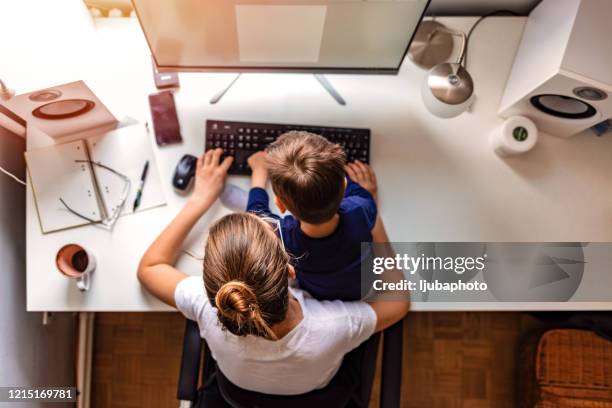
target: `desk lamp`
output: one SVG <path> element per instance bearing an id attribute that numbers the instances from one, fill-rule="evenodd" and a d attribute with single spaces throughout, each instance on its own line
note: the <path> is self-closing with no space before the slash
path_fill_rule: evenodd
<path id="1" fill-rule="evenodd" d="M 0 78 L 0 128 L 5 128 L 10 131 L 23 137 L 25 136 L 25 123 L 20 118 L 15 115 L 2 104 L 3 101 L 7 101 L 11 99 L 14 95 L 14 91 L 6 86 L 6 85 Z"/>
<path id="2" fill-rule="evenodd" d="M 14 91 L 6 86 L 4 82 L 0 79 L 0 99 L 4 100 L 8 100 L 12 98 L 13 95 L 14 97 Z"/>
<path id="3" fill-rule="evenodd" d="M 9 100 L 14 95 L 14 91 L 8 88 L 0 78 L 0 100 Z M 2 121 L 2 110 L 3 108 L 0 104 L 0 130 L 3 126 L 10 131 L 16 130 L 14 131 L 22 136 L 18 129 L 14 129 L 10 120 L 8 124 Z M 13 174 L 0 166 L 0 172 L 10 177 L 19 183 L 25 186 L 27 184 L 18 177 Z"/>
<path id="4" fill-rule="evenodd" d="M 423 22 L 417 33 L 409 54 L 411 60 L 418 66 L 429 70 L 423 83 L 421 91 L 424 104 L 431 113 L 442 118 L 450 118 L 455 117 L 468 110 L 474 99 L 474 86 L 471 76 L 462 65 L 465 56 L 467 41 L 465 33 L 449 29 L 438 22 L 429 21 Z M 457 62 L 445 62 L 453 50 L 453 35 L 461 38 L 461 47 Z"/>

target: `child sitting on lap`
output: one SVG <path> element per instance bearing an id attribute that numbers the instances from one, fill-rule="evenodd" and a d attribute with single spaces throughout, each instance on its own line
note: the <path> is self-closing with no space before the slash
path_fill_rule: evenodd
<path id="1" fill-rule="evenodd" d="M 275 216 L 270 212 L 268 195 L 265 189 L 269 177 L 271 181 L 277 207 L 283 212 L 290 211 L 292 215 L 288 215 L 281 219 L 281 230 L 286 249 L 295 259 L 295 268 L 300 286 L 318 299 L 356 300 L 361 298 L 361 263 L 371 250 L 368 245 L 362 253 L 362 243 L 370 243 L 372 239 L 371 231 L 377 219 L 377 207 L 375 199 L 376 183 L 371 167 L 359 162 L 352 163 L 347 166 L 343 149 L 321 136 L 306 132 L 293 131 L 282 135 L 263 152 L 256 153 L 249 158 L 248 162 L 252 170 L 252 187 L 249 193 L 247 211 L 268 216 Z M 364 185 L 356 183 L 353 178 Z"/>

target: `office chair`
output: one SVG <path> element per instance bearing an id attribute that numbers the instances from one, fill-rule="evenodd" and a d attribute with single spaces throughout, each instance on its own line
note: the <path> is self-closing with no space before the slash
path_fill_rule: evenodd
<path id="1" fill-rule="evenodd" d="M 226 407 L 231 408 L 263 407 L 270 408 L 290 406 L 296 408 L 319 406 L 366 408 L 369 404 L 374 377 L 381 334 L 377 333 L 354 350 L 346 355 L 338 372 L 326 387 L 303 394 L 292 396 L 283 396 L 263 394 L 242 389 L 231 383 L 217 367 L 205 342 L 200 336 L 196 321 L 186 320 L 183 349 L 179 376 L 177 397 L 181 402 L 181 407 L 206 408 Z M 383 331 L 383 345 L 380 408 L 398 408 L 400 404 L 402 365 L 403 322 L 401 321 Z M 198 383 L 203 350 L 202 386 L 198 388 Z"/>

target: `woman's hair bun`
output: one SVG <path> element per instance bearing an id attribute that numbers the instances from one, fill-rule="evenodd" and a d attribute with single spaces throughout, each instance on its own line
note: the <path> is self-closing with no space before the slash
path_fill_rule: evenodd
<path id="1" fill-rule="evenodd" d="M 230 318 L 238 314 L 248 316 L 256 304 L 257 300 L 255 294 L 247 284 L 241 281 L 233 280 L 222 285 L 215 297 L 215 302 L 218 309 L 221 314 Z"/>
<path id="2" fill-rule="evenodd" d="M 238 335 L 245 335 L 252 334 L 261 336 L 265 338 L 273 339 L 276 337 L 271 329 L 265 321 L 258 305 L 256 296 L 253 290 L 244 282 L 236 280 L 232 280 L 222 285 L 215 297 L 215 303 L 218 310 L 218 316 L 221 322 L 231 331 Z"/>

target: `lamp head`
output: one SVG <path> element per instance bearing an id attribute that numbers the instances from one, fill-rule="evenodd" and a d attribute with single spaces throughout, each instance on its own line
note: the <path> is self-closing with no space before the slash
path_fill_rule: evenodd
<path id="1" fill-rule="evenodd" d="M 434 21 L 424 21 L 420 24 L 409 49 L 408 55 L 414 64 L 423 69 L 428 70 L 440 63 L 447 61 L 450 57 L 453 51 L 453 35 L 449 33 L 445 26 L 438 22 Z"/>
<path id="2" fill-rule="evenodd" d="M 473 101 L 474 93 L 474 85 L 471 76 L 468 72 L 459 62 L 455 63 L 442 63 L 435 66 L 428 72 L 422 87 L 422 95 L 425 105 L 432 114 L 442 118 L 451 118 L 459 115 L 467 110 Z"/>

